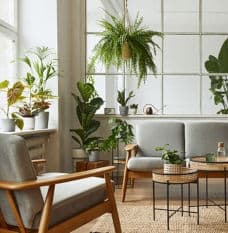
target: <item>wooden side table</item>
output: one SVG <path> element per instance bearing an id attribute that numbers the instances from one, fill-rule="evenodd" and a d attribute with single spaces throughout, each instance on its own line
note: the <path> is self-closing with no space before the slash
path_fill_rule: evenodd
<path id="1" fill-rule="evenodd" d="M 109 161 L 107 160 L 100 160 L 95 162 L 85 161 L 80 161 L 76 163 L 76 172 L 84 171 L 93 169 L 107 166 L 109 165 Z"/>

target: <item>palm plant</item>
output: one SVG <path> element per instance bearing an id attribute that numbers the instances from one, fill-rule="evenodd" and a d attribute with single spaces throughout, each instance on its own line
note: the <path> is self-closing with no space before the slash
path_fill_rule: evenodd
<path id="1" fill-rule="evenodd" d="M 121 19 L 118 18 L 106 12 L 109 17 L 106 19 L 102 19 L 100 23 L 104 30 L 101 33 L 101 38 L 97 44 L 94 49 L 94 54 L 88 67 L 88 72 L 90 75 L 93 71 L 97 60 L 100 60 L 106 67 L 108 70 L 111 66 L 115 66 L 118 70 L 123 67 L 123 64 L 125 64 L 130 73 L 138 74 L 138 86 L 141 82 L 146 80 L 148 71 L 150 71 L 156 75 L 156 65 L 154 61 L 154 57 L 156 56 L 156 49 L 159 48 L 158 44 L 154 42 L 153 37 L 157 36 L 161 37 L 163 33 L 150 30 L 143 26 L 142 25 L 143 21 L 143 17 L 137 16 L 133 24 L 126 25 L 125 19 L 126 15 Z"/>

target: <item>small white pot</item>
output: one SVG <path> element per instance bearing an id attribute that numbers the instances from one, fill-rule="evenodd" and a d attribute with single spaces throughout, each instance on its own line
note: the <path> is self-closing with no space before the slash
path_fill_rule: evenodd
<path id="1" fill-rule="evenodd" d="M 14 132 L 15 130 L 15 121 L 12 119 L 0 119 L 0 128 L 2 132 Z"/>
<path id="2" fill-rule="evenodd" d="M 79 159 L 84 159 L 88 158 L 88 155 L 85 151 L 85 150 L 77 148 L 73 148 L 72 151 L 72 158 Z"/>
<path id="3" fill-rule="evenodd" d="M 136 115 L 137 111 L 137 108 L 130 108 L 129 110 L 129 114 L 132 115 Z"/>
<path id="4" fill-rule="evenodd" d="M 99 151 L 91 151 L 89 154 L 89 161 L 91 162 L 95 162 L 99 161 Z"/>
<path id="5" fill-rule="evenodd" d="M 34 130 L 35 126 L 35 118 L 33 117 L 23 117 L 23 119 L 24 125 L 23 130 Z"/>
<path id="6" fill-rule="evenodd" d="M 46 112 L 42 111 L 44 112 L 40 112 L 36 115 L 38 116 L 35 116 L 35 129 L 44 129 L 48 128 L 49 114 L 49 112 Z"/>

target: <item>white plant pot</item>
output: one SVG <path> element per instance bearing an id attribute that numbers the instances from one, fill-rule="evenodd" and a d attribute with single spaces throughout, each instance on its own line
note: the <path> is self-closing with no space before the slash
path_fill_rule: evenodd
<path id="1" fill-rule="evenodd" d="M 129 110 L 129 114 L 132 115 L 136 115 L 137 111 L 137 108 L 130 108 Z"/>
<path id="2" fill-rule="evenodd" d="M 85 151 L 85 150 L 77 148 L 73 148 L 72 151 L 72 158 L 79 159 L 84 159 L 88 158 L 88 155 Z"/>
<path id="3" fill-rule="evenodd" d="M 99 161 L 99 151 L 91 151 L 89 154 L 89 161 L 91 162 L 95 162 Z"/>
<path id="4" fill-rule="evenodd" d="M 35 126 L 35 118 L 33 117 L 23 117 L 23 119 L 24 125 L 23 130 L 34 130 Z"/>
<path id="5" fill-rule="evenodd" d="M 0 119 L 0 128 L 2 132 L 14 132 L 15 130 L 15 121 L 12 119 Z"/>
<path id="6" fill-rule="evenodd" d="M 35 129 L 44 129 L 48 128 L 49 114 L 49 112 L 39 112 L 35 118 Z"/>

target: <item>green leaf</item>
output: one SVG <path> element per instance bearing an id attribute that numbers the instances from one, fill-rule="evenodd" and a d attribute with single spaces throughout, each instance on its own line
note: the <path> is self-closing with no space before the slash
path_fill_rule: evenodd
<path id="1" fill-rule="evenodd" d="M 24 126 L 24 122 L 22 118 L 18 117 L 19 116 L 15 113 L 12 113 L 11 115 L 14 120 L 17 127 L 22 130 Z"/>
<path id="2" fill-rule="evenodd" d="M 228 73 L 228 39 L 226 39 L 222 46 L 220 51 L 219 54 L 218 58 L 220 65 L 220 72 L 223 73 Z"/>
<path id="3" fill-rule="evenodd" d="M 89 100 L 93 95 L 95 91 L 95 90 L 92 84 L 88 83 L 78 82 L 77 85 L 77 87 L 83 100 L 83 101 L 88 102 Z"/>
<path id="4" fill-rule="evenodd" d="M 0 82 L 0 89 L 4 89 L 8 87 L 9 83 L 9 81 L 7 80 L 3 80 L 5 81 Z"/>

